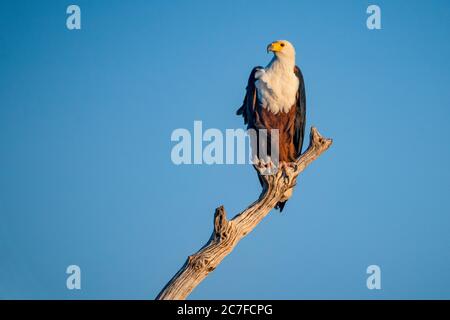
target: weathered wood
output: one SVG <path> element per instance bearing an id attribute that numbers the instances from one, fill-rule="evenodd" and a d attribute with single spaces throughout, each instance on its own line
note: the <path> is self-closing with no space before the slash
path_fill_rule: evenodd
<path id="1" fill-rule="evenodd" d="M 252 231 L 275 206 L 281 200 L 287 200 L 291 195 L 298 176 L 304 169 L 330 147 L 332 140 L 323 138 L 313 126 L 310 135 L 310 143 L 308 148 L 299 158 L 293 166 L 286 167 L 272 175 L 263 175 L 264 187 L 259 199 L 229 221 L 223 206 L 217 207 L 214 217 L 214 230 L 207 244 L 196 253 L 190 256 L 182 267 L 167 284 L 155 299 L 162 300 L 178 300 L 185 299 L 202 280 L 219 265 L 222 260 L 230 253 L 242 238 Z M 265 168 L 255 167 L 260 173 Z"/>

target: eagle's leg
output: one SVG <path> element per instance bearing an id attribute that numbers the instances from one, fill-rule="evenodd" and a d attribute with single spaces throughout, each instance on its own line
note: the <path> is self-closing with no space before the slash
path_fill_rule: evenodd
<path id="1" fill-rule="evenodd" d="M 253 164 L 257 167 L 259 172 L 264 175 L 271 175 L 276 173 L 279 169 L 279 165 L 278 165 L 272 160 L 270 156 L 265 156 L 267 157 L 260 157 L 262 158 L 254 157 L 253 162 Z"/>
<path id="2" fill-rule="evenodd" d="M 288 169 L 288 163 L 284 161 L 281 161 L 279 165 L 279 168 L 282 172 L 282 176 L 284 179 L 285 183 L 287 183 L 289 179 L 287 171 Z"/>
<path id="3" fill-rule="evenodd" d="M 285 184 L 287 185 L 291 185 L 292 181 L 291 182 L 292 174 L 297 170 L 297 166 L 295 162 L 287 162 L 283 161 L 281 162 L 280 163 L 280 170 L 282 170 L 282 176 Z M 287 189 L 283 194 L 282 199 L 281 197 L 280 203 L 283 203 L 283 207 L 284 207 L 284 203 L 291 197 L 293 192 L 293 188 L 296 184 L 294 180 L 294 184 Z"/>
<path id="4" fill-rule="evenodd" d="M 293 162 L 287 162 L 284 161 L 280 162 L 280 169 L 285 170 L 283 169 L 287 169 L 295 171 L 299 168 L 298 167 L 295 161 Z"/>
<path id="5" fill-rule="evenodd" d="M 266 170 L 265 169 L 265 174 L 270 175 L 274 174 L 278 171 L 278 167 L 273 161 L 270 156 L 268 156 L 264 158 L 266 159 L 262 159 L 262 161 L 264 165 Z"/>
<path id="6" fill-rule="evenodd" d="M 279 165 L 279 169 L 283 171 L 284 174 L 287 174 L 287 171 L 291 171 L 294 170 L 295 172 L 296 167 L 297 167 L 295 163 L 291 162 L 280 161 Z"/>
<path id="7" fill-rule="evenodd" d="M 289 178 L 291 174 L 291 173 L 295 172 L 298 168 L 297 164 L 295 162 L 291 162 L 281 161 L 279 165 L 279 169 L 282 170 L 282 176 L 283 176 L 286 183 L 290 182 L 289 181 Z"/>

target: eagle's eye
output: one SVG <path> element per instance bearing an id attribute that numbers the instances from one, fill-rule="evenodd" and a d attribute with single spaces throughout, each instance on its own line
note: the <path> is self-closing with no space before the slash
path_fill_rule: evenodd
<path id="1" fill-rule="evenodd" d="M 283 43 L 281 43 L 280 46 L 283 47 L 286 45 Z"/>

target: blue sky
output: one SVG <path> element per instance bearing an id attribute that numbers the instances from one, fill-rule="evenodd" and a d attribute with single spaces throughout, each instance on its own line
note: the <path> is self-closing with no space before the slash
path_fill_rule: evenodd
<path id="1" fill-rule="evenodd" d="M 186 257 L 201 247 L 211 234 L 214 208 L 223 204 L 231 217 L 257 198 L 260 188 L 253 169 L 247 165 L 209 165 L 175 166 L 170 159 L 172 131 L 177 128 L 192 129 L 194 120 L 202 120 L 204 128 L 243 128 L 242 119 L 233 114 L 241 102 L 250 68 L 268 63 L 265 45 L 276 39 L 289 39 L 297 48 L 297 62 L 305 76 L 307 95 L 307 127 L 314 125 L 334 142 L 332 148 L 305 171 L 283 214 L 272 212 L 190 296 L 196 299 L 295 299 L 326 298 L 337 299 L 450 298 L 450 203 L 449 192 L 450 80 L 450 5 L 448 1 L 164 1 L 76 1 L 82 12 L 82 30 L 70 31 L 65 26 L 67 1 L 2 1 L 0 17 L 0 298 L 117 299 L 152 299 L 185 261 Z M 382 8 L 382 30 L 369 31 L 366 27 L 366 6 L 375 3 Z M 66 289 L 66 266 L 78 264 L 82 271 L 82 289 L 70 291 Z M 382 290 L 366 289 L 366 267 L 373 264 L 382 267 Z"/>

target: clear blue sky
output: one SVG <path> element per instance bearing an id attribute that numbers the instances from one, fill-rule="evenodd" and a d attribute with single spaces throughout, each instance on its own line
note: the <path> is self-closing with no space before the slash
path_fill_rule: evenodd
<path id="1" fill-rule="evenodd" d="M 269 62 L 265 46 L 274 39 L 289 39 L 297 48 L 297 62 L 304 72 L 307 94 L 307 126 L 316 125 L 323 134 L 334 139 L 333 147 L 305 171 L 283 214 L 271 213 L 190 296 L 197 299 L 244 298 L 365 298 L 450 298 L 450 143 L 450 3 L 446 1 L 209 1 L 75 1 L 82 9 L 82 31 L 68 31 L 65 26 L 67 1 L 10 1 L 2 1 L 0 12 L 0 298 L 124 298 L 152 299 L 192 253 L 203 245 L 211 233 L 214 208 L 222 204 L 232 216 L 255 199 L 261 190 L 253 169 L 248 165 L 176 166 L 171 163 L 171 132 L 177 128 L 192 128 L 194 120 L 202 120 L 205 128 L 242 128 L 244 123 L 233 113 L 241 103 L 250 68 Z M 82 291 L 67 291 L 65 269 L 70 263 L 82 267 Z M 366 7 L 375 2 L 382 10 L 382 31 L 369 31 L 366 27 Z M 373 263 L 382 269 L 382 291 L 366 289 L 366 268 Z"/>

